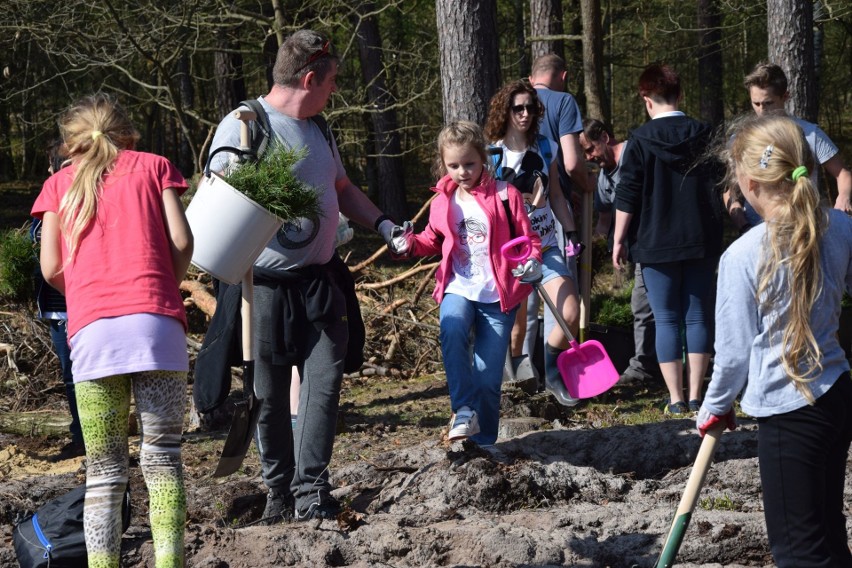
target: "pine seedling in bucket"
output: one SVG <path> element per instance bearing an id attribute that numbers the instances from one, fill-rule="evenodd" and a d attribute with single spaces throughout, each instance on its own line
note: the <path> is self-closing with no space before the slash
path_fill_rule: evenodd
<path id="1" fill-rule="evenodd" d="M 186 211 L 187 219 L 193 232 L 195 243 L 192 261 L 196 266 L 218 279 L 230 284 L 239 283 L 267 243 L 285 222 L 301 218 L 316 220 L 321 214 L 317 190 L 298 178 L 294 170 L 299 161 L 307 158 L 307 150 L 293 150 L 279 143 L 269 148 L 259 160 L 251 159 L 226 167 L 222 176 L 209 171 L 211 159 L 217 152 L 228 151 L 240 156 L 242 151 L 237 148 L 223 147 L 211 154 L 196 193 Z"/>
<path id="2" fill-rule="evenodd" d="M 316 189 L 303 182 L 294 174 L 294 167 L 300 161 L 307 158 L 307 149 L 295 150 L 276 142 L 267 150 L 258 162 L 245 162 L 231 166 L 224 176 L 225 180 L 236 189 L 283 221 L 288 221 L 301 217 L 314 218 L 320 213 L 317 193 Z"/>

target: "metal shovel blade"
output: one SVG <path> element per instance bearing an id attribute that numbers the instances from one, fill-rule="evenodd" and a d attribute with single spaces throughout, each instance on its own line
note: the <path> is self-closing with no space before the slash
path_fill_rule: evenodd
<path id="1" fill-rule="evenodd" d="M 602 344 L 595 340 L 588 340 L 580 344 L 573 342 L 571 348 L 559 354 L 557 361 L 557 366 L 570 396 L 574 398 L 581 399 L 597 396 L 608 390 L 618 382 L 619 375 Z"/>
<path id="2" fill-rule="evenodd" d="M 244 362 L 244 377 L 246 381 L 244 389 L 244 398 L 236 403 L 230 429 L 223 448 L 222 453 L 213 477 L 221 477 L 229 475 L 237 471 L 243 462 L 254 435 L 259 416 L 260 404 L 253 392 L 253 382 L 250 377 L 246 378 L 247 373 L 253 372 L 253 362 Z"/>

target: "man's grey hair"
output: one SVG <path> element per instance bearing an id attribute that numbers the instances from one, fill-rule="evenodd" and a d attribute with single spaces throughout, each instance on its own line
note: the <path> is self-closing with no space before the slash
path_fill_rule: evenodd
<path id="1" fill-rule="evenodd" d="M 334 54 L 329 40 L 313 30 L 299 30 L 291 35 L 283 42 L 278 51 L 272 74 L 274 83 L 280 86 L 291 86 L 310 71 L 315 71 L 318 81 L 323 81 L 327 75 L 338 61 L 338 57 Z"/>

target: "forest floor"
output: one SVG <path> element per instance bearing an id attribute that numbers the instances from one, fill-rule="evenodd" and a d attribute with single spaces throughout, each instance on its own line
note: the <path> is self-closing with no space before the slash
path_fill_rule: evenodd
<path id="1" fill-rule="evenodd" d="M 266 495 L 254 445 L 239 472 L 224 478 L 212 478 L 227 432 L 229 418 L 206 421 L 203 429 L 188 416 L 183 448 L 187 494 L 186 565 L 201 568 L 288 566 L 629 567 L 655 565 L 701 442 L 691 417 L 678 419 L 663 414 L 665 391 L 660 381 L 620 386 L 571 410 L 560 406 L 546 393 L 528 394 L 506 383 L 501 404 L 501 435 L 494 455 L 471 444 L 445 441 L 450 408 L 437 337 L 437 311 L 429 295 L 433 278 L 427 266 L 397 285 L 386 283 L 402 270 L 425 264 L 394 265 L 383 259 L 359 271 L 359 292 L 367 328 L 367 362 L 360 372 L 345 378 L 330 474 L 335 496 L 346 505 L 338 520 L 259 526 Z M 57 364 L 44 326 L 33 318 L 31 305 L 5 306 L 0 313 L 0 342 L 12 346 L 5 361 L 0 359 L 0 499 L 0 566 L 16 566 L 12 537 L 14 523 L 49 500 L 84 482 L 85 458 L 56 460 L 67 422 Z M 723 434 L 677 559 L 680 566 L 771 566 L 764 525 L 756 452 L 756 423 L 742 416 L 738 430 Z M 131 448 L 132 520 L 122 544 L 122 565 L 129 568 L 154 567 L 146 491 L 138 464 L 138 435 L 128 440 Z M 189 304 L 192 361 L 205 331 L 208 317 Z M 376 239 L 357 233 L 356 239 L 376 250 Z M 373 251 L 350 251 L 358 261 Z M 852 503 L 849 483 L 844 503 Z"/>

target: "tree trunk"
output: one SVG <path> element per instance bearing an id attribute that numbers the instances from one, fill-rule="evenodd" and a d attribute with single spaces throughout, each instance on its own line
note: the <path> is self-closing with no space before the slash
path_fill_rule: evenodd
<path id="1" fill-rule="evenodd" d="M 562 19 L 562 8 L 560 0 L 530 0 L 530 22 L 531 38 L 557 36 L 562 35 L 564 29 Z M 560 39 L 552 39 L 550 40 L 532 40 L 531 45 L 532 60 L 534 61 L 537 57 L 551 53 L 554 53 L 564 58 L 564 41 Z"/>
<path id="2" fill-rule="evenodd" d="M 818 95 L 815 85 L 813 21 L 813 5 L 811 0 L 767 0 L 768 57 L 770 61 L 782 67 L 787 76 L 790 97 L 786 106 L 789 113 L 812 122 L 816 121 L 818 113 Z"/>
<path id="3" fill-rule="evenodd" d="M 246 91 L 242 66 L 242 56 L 230 40 L 228 31 L 220 29 L 217 32 L 217 50 L 214 54 L 214 74 L 216 89 L 216 108 L 218 117 L 223 117 L 236 107 L 239 102 L 246 99 Z"/>
<path id="4" fill-rule="evenodd" d="M 698 0 L 698 32 L 699 36 L 698 65 L 698 75 L 700 95 L 700 116 L 702 120 L 716 127 L 724 122 L 723 63 L 721 48 L 721 13 L 717 0 Z"/>
<path id="5" fill-rule="evenodd" d="M 515 17 L 514 24 L 514 29 L 516 48 L 520 56 L 518 60 L 518 68 L 519 66 L 518 76 L 523 77 L 528 77 L 530 73 L 530 63 L 529 52 L 526 47 L 526 29 L 524 19 L 526 0 L 514 0 L 513 4 Z"/>
<path id="6" fill-rule="evenodd" d="M 600 0 L 581 0 L 581 8 L 583 32 L 583 56 L 584 90 L 586 101 L 586 112 L 587 116 L 600 119 L 607 124 L 611 124 L 611 113 L 604 94 L 603 61 L 603 38 L 601 22 Z"/>
<path id="7" fill-rule="evenodd" d="M 436 12 L 439 44 L 443 102 L 444 123 L 459 120 L 470 120 L 482 125 L 486 120 L 490 98 L 497 90 L 500 80 L 495 2 L 489 0 L 436 0 Z"/>
<path id="8" fill-rule="evenodd" d="M 360 20 L 357 30 L 357 36 L 362 75 L 367 88 L 368 106 L 372 123 L 371 136 L 372 147 L 370 156 L 377 160 L 378 178 L 378 205 L 384 212 L 400 222 L 408 218 L 401 145 L 396 111 L 392 108 L 396 98 L 388 91 L 385 69 L 382 61 L 381 40 L 379 29 L 375 16 L 369 16 Z M 371 2 L 361 6 L 363 13 L 368 14 L 375 11 L 375 6 Z"/>
<path id="9" fill-rule="evenodd" d="M 177 117 L 173 117 L 175 134 L 177 141 L 178 157 L 176 165 L 185 177 L 189 177 L 196 171 L 195 156 L 191 141 L 181 130 Z M 194 109 L 195 94 L 191 76 L 190 62 L 187 54 L 182 54 L 178 60 L 178 70 L 179 76 L 177 81 L 182 109 Z M 184 113 L 184 119 L 189 132 L 195 129 L 195 121 L 188 115 Z"/>

